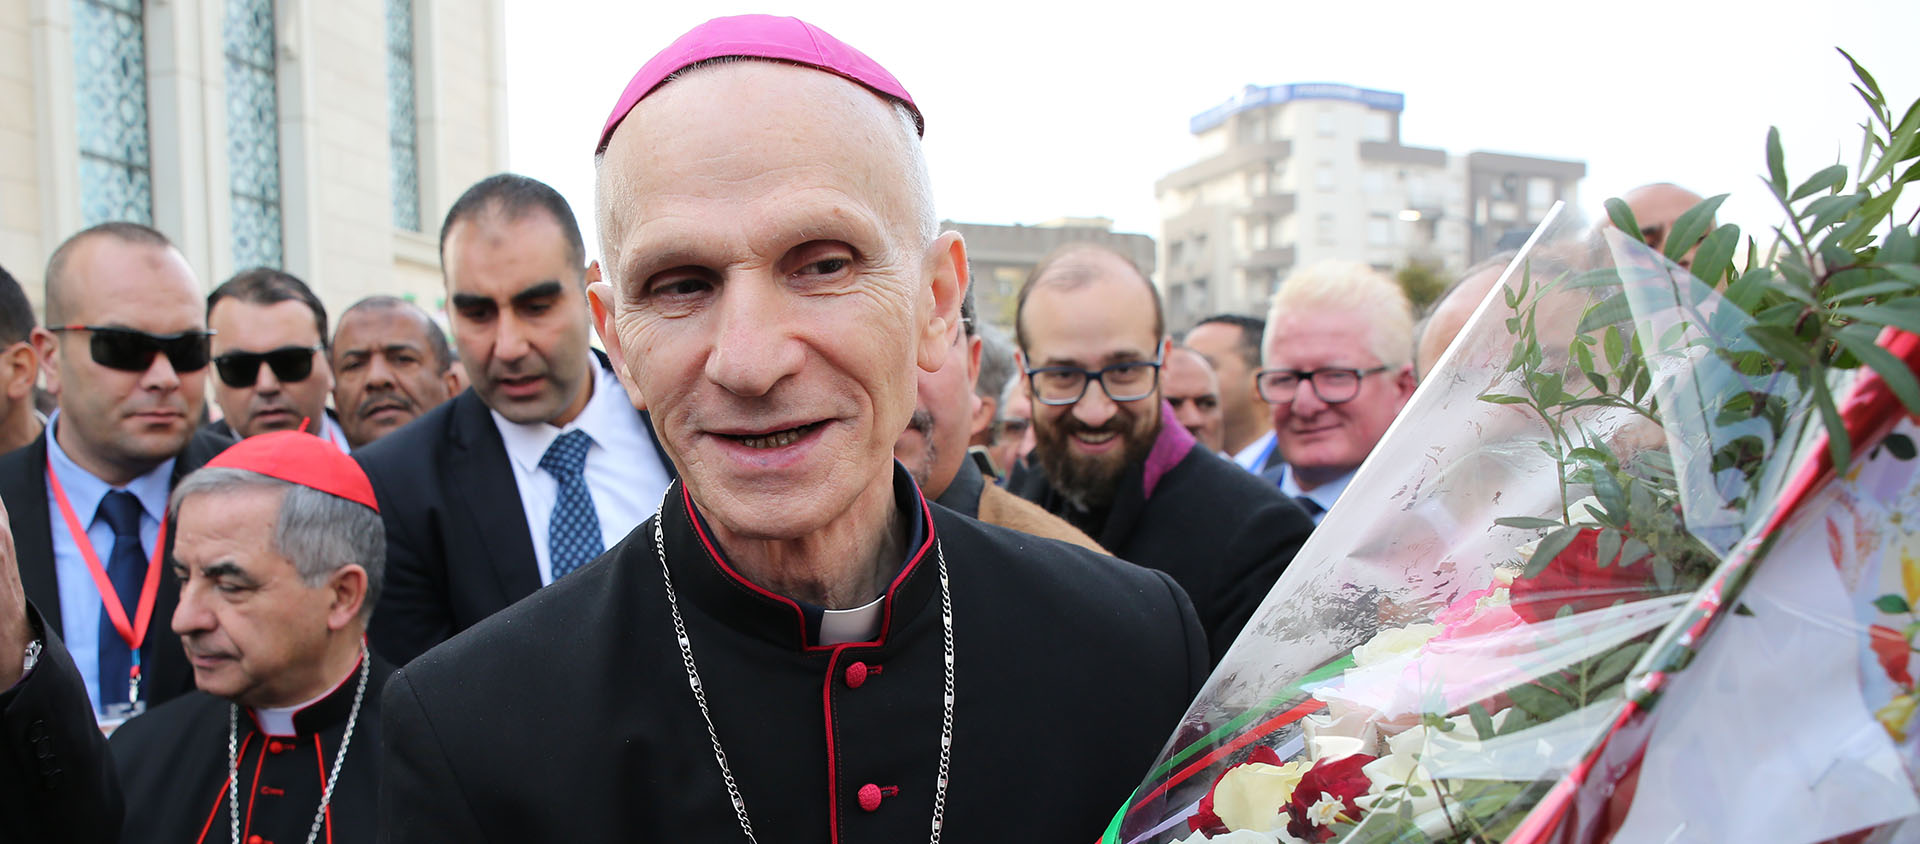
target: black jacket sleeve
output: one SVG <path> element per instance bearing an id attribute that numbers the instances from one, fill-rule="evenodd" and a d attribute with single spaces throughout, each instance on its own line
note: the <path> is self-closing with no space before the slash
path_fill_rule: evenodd
<path id="1" fill-rule="evenodd" d="M 58 635 L 46 629 L 36 607 L 28 603 L 29 621 L 46 646 L 37 665 L 12 688 L 0 693 L 0 842 L 103 843 L 117 841 L 124 813 L 124 803 L 106 741 L 95 722 L 85 685 Z M 17 660 L 21 655 L 0 655 Z"/>
<path id="2" fill-rule="evenodd" d="M 381 764 L 381 788 L 378 804 L 380 844 L 404 842 L 477 842 L 489 840 L 479 827 L 432 722 L 403 669 L 392 674 L 382 695 L 382 726 L 384 737 Z"/>

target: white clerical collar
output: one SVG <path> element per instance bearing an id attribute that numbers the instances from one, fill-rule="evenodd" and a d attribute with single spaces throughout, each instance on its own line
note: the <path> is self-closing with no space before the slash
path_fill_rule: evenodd
<path id="1" fill-rule="evenodd" d="M 830 646 L 853 642 L 870 642 L 878 636 L 882 619 L 882 605 L 885 599 L 883 594 L 866 605 L 850 609 L 826 609 L 822 611 L 818 640 L 819 646 Z"/>
<path id="2" fill-rule="evenodd" d="M 361 664 L 356 660 L 353 666 L 339 682 L 311 699 L 292 706 L 271 708 L 249 708 L 263 733 L 272 736 L 294 736 L 298 734 L 294 719 L 298 713 L 314 705 L 339 691 L 347 682 L 355 677 Z"/>
<path id="3" fill-rule="evenodd" d="M 523 472 L 531 474 L 539 470 L 539 462 L 553 442 L 562 434 L 576 429 L 585 431 L 595 444 L 605 448 L 616 439 L 620 425 L 637 425 L 637 418 L 627 393 L 611 370 L 600 366 L 595 359 L 590 363 L 593 379 L 588 386 L 592 391 L 588 401 L 579 414 L 562 428 L 544 422 L 520 423 L 511 421 L 495 410 L 489 410 L 502 438 L 504 449 Z"/>

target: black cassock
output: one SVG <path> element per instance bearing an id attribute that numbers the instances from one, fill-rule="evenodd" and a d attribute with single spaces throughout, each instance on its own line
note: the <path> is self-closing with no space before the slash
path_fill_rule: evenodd
<path id="1" fill-rule="evenodd" d="M 109 741 L 125 798 L 126 814 L 120 841 L 165 844 L 232 841 L 232 827 L 227 793 L 229 702 L 197 690 L 130 720 L 116 730 Z M 294 715 L 295 736 L 264 735 L 247 707 L 241 707 L 237 727 L 240 840 L 252 844 L 305 844 L 347 724 L 359 678 L 359 666 L 331 693 Z M 394 667 L 376 656 L 351 741 L 317 841 L 344 844 L 375 841 L 381 733 L 379 695 Z"/>
<path id="2" fill-rule="evenodd" d="M 899 844 L 927 840 L 936 797 L 945 671 L 937 541 L 950 570 L 955 661 L 955 711 L 944 842 L 1093 842 L 1144 775 L 1207 673 L 1205 641 L 1188 599 L 1168 576 L 1068 545 L 999 528 L 924 503 L 910 478 L 896 466 L 894 500 L 902 519 L 920 520 L 923 537 L 885 593 L 881 625 L 873 641 L 810 646 L 807 609 L 741 579 L 690 512 L 678 483 L 660 513 L 673 583 L 715 725 L 759 841 Z M 387 749 L 381 812 L 385 840 L 410 842 L 609 841 L 727 842 L 744 841 L 676 641 L 649 519 L 603 557 L 419 657 L 394 675 L 385 702 Z"/>

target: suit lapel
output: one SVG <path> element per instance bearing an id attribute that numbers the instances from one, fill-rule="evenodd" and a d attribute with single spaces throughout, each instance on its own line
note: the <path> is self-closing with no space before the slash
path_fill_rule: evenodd
<path id="1" fill-rule="evenodd" d="M 0 476 L 0 496 L 10 503 L 9 512 L 20 575 L 25 595 L 35 603 L 47 625 L 57 633 L 64 634 L 52 541 L 48 499 L 46 491 L 47 447 L 46 434 L 44 430 L 41 437 L 32 444 L 10 455 L 9 470 Z"/>
<path id="2" fill-rule="evenodd" d="M 508 604 L 518 600 L 541 587 L 532 540 L 512 467 L 489 410 L 471 389 L 456 397 L 452 428 L 452 460 L 448 470 L 449 493 L 462 500 L 460 504 L 450 504 L 449 510 L 463 509 L 471 520 L 470 531 L 449 532 L 449 567 L 462 555 L 450 546 L 454 538 L 461 535 L 477 537 L 479 546 L 468 551 L 489 560 Z"/>

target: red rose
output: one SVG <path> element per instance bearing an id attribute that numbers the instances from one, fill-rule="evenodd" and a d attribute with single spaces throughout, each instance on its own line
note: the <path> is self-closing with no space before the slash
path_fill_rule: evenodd
<path id="1" fill-rule="evenodd" d="M 1244 765 L 1257 762 L 1275 766 L 1283 765 L 1283 761 L 1271 747 L 1261 745 L 1255 747 L 1244 761 L 1231 766 L 1222 772 L 1208 792 L 1199 802 L 1196 813 L 1188 819 L 1189 831 L 1205 833 L 1209 836 L 1225 834 L 1229 831 L 1213 810 L 1215 791 L 1228 772 Z"/>
<path id="2" fill-rule="evenodd" d="M 1310 818 L 1309 809 L 1325 797 L 1330 796 L 1343 804 L 1342 812 L 1347 819 L 1356 821 L 1362 816 L 1355 799 L 1368 793 L 1371 783 L 1361 768 L 1377 758 L 1366 754 L 1354 754 L 1336 759 L 1319 761 L 1304 775 L 1296 786 L 1286 810 L 1290 817 L 1288 827 L 1289 833 L 1306 841 L 1319 842 L 1328 840 L 1334 834 L 1331 828 L 1315 824 Z"/>
<path id="3" fill-rule="evenodd" d="M 1585 529 L 1538 574 L 1516 578 L 1509 590 L 1512 610 L 1530 624 L 1554 619 L 1563 606 L 1570 606 L 1577 613 L 1604 608 L 1619 602 L 1648 597 L 1654 581 L 1650 554 L 1628 563 L 1620 560 L 1618 551 L 1605 567 L 1597 562 L 1599 529 Z"/>

